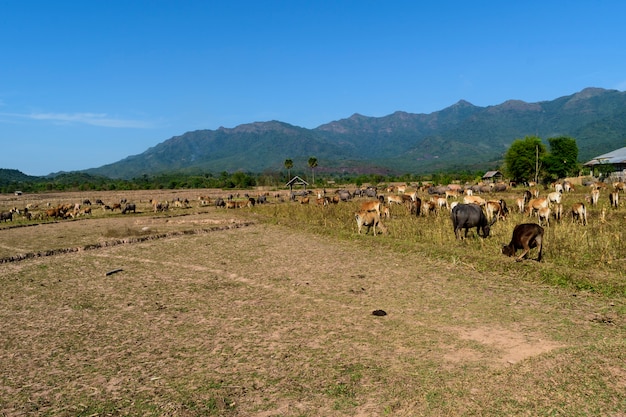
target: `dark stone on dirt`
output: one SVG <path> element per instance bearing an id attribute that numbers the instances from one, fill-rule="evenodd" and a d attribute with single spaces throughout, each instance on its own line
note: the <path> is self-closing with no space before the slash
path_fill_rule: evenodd
<path id="1" fill-rule="evenodd" d="M 372 313 L 372 315 L 377 316 L 385 316 L 388 314 L 383 310 L 374 310 Z"/>

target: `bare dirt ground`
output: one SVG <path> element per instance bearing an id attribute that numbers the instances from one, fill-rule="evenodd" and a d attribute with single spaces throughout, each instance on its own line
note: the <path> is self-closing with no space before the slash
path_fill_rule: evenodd
<path id="1" fill-rule="evenodd" d="M 68 236 L 80 245 L 117 240 L 114 230 L 125 230 L 119 243 L 0 264 L 0 341 L 0 416 L 40 415 L 231 415 L 235 416 L 520 415 L 626 415 L 626 330 L 623 323 L 593 320 L 609 301 L 593 294 L 578 293 L 516 280 L 514 276 L 479 274 L 466 265 L 440 261 L 379 246 L 363 245 L 363 239 L 344 241 L 258 221 L 252 213 L 211 209 L 173 217 L 136 217 L 86 220 L 1 230 L 0 247 L 4 256 L 61 246 Z M 160 235 L 153 239 L 124 240 L 129 233 L 135 237 Z M 385 316 L 371 314 L 383 309 Z"/>

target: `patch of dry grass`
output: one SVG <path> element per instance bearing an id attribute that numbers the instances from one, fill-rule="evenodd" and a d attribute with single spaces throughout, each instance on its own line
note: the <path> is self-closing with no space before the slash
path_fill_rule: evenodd
<path id="1" fill-rule="evenodd" d="M 623 272 L 618 255 L 609 262 L 593 251 L 619 249 L 622 237 L 597 244 L 593 237 L 621 232 L 614 227 L 596 230 L 591 218 L 587 236 L 573 242 L 558 232 L 576 234 L 582 228 L 564 223 L 548 230 L 545 262 L 515 262 L 498 252 L 517 219 L 494 225 L 494 237 L 456 242 L 447 217 L 411 218 L 396 210 L 389 222 L 389 236 L 357 236 L 352 204 L 323 208 L 286 203 L 233 211 L 215 210 L 180 216 L 110 217 L 0 231 L 19 243 L 19 232 L 34 234 L 23 239 L 27 247 L 45 249 L 58 240 L 68 247 L 132 234 L 147 224 L 155 232 L 191 231 L 217 225 L 252 222 L 250 227 L 217 229 L 199 234 L 171 234 L 166 238 L 0 264 L 0 319 L 3 323 L 0 341 L 0 414 L 65 416 L 88 415 L 230 415 L 234 416 L 513 415 L 621 416 L 626 409 L 626 327 L 624 320 Z M 569 267 L 562 253 L 553 246 L 557 238 L 580 258 Z M 589 277 L 593 290 L 578 287 L 589 271 L 601 271 L 602 277 Z M 555 271 L 573 281 L 552 281 Z M 386 317 L 372 316 L 375 309 L 386 310 Z M 119 231 L 119 236 L 104 237 L 108 230 Z"/>

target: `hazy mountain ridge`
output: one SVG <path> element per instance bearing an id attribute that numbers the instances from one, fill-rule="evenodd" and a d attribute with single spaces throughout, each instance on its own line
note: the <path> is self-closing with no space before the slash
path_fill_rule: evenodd
<path id="1" fill-rule="evenodd" d="M 320 171 L 379 171 L 424 173 L 449 169 L 478 168 L 490 169 L 497 165 L 512 142 L 528 135 L 536 135 L 545 140 L 555 136 L 570 136 L 578 141 L 580 161 L 586 160 L 624 145 L 626 136 L 626 92 L 597 88 L 587 88 L 577 93 L 549 101 L 529 103 L 519 100 L 508 100 L 499 105 L 480 107 L 462 100 L 447 108 L 428 114 L 416 114 L 399 111 L 383 117 L 368 117 L 356 113 L 345 119 L 330 122 L 313 129 L 302 128 L 278 121 L 254 122 L 230 128 L 221 127 L 216 130 L 199 130 L 185 133 L 160 143 L 140 154 L 131 156 L 114 163 L 83 171 L 88 173 L 116 178 L 129 178 L 169 171 L 233 171 L 262 172 L 268 170 L 283 170 L 284 159 L 291 158 L 296 166 L 306 167 L 306 160 L 312 156 L 317 157 Z"/>

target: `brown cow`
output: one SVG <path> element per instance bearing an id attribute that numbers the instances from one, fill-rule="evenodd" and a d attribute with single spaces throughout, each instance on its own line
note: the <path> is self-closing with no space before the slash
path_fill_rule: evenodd
<path id="1" fill-rule="evenodd" d="M 486 203 L 485 199 L 482 198 L 478 196 L 465 196 L 463 200 L 464 204 L 476 204 L 480 206 L 484 206 Z"/>
<path id="2" fill-rule="evenodd" d="M 613 207 L 617 209 L 619 205 L 619 193 L 618 191 L 614 191 L 609 194 L 609 198 L 611 207 Z"/>
<path id="3" fill-rule="evenodd" d="M 550 219 L 551 210 L 549 207 L 545 207 L 538 210 L 537 214 L 538 216 L 539 224 L 543 226 L 544 224 L 549 227 L 549 217 Z"/>
<path id="4" fill-rule="evenodd" d="M 545 208 L 549 206 L 548 200 L 545 198 L 535 198 L 530 200 L 527 207 L 526 206 L 526 211 L 528 214 L 530 216 L 540 209 Z"/>
<path id="5" fill-rule="evenodd" d="M 380 201 L 378 200 L 374 200 L 376 201 L 367 201 L 362 203 L 360 207 L 360 211 L 368 211 L 368 212 L 372 211 L 378 213 L 379 217 L 382 213 L 382 208 L 381 210 L 382 205 Z"/>
<path id="6" fill-rule="evenodd" d="M 596 188 L 591 191 L 591 202 L 593 206 L 597 206 L 599 199 L 600 190 Z"/>
<path id="7" fill-rule="evenodd" d="M 563 213 L 563 205 L 560 203 L 556 204 L 555 204 L 553 212 L 554 217 L 558 224 L 561 221 Z"/>
<path id="8" fill-rule="evenodd" d="M 580 221 L 583 225 L 587 225 L 587 219 L 586 208 L 584 204 L 585 203 L 574 203 L 572 207 L 572 222 Z"/>
<path id="9" fill-rule="evenodd" d="M 403 200 L 401 196 L 392 195 L 388 195 L 387 197 L 387 201 L 389 205 L 394 204 L 403 204 Z"/>
<path id="10" fill-rule="evenodd" d="M 362 227 L 365 226 L 367 229 L 365 233 L 366 234 L 369 232 L 370 228 L 373 228 L 373 233 L 375 237 L 377 233 L 375 228 L 378 226 L 382 233 L 387 233 L 387 229 L 380 220 L 380 216 L 377 212 L 373 211 L 363 211 L 363 210 L 355 213 L 355 217 L 357 224 L 358 229 L 358 233 L 361 234 Z"/>
<path id="11" fill-rule="evenodd" d="M 512 238 L 509 244 L 502 247 L 502 253 L 508 256 L 514 256 L 518 249 L 524 249 L 520 256 L 516 258 L 516 261 L 520 261 L 527 256 L 531 248 L 538 247 L 538 255 L 537 262 L 541 261 L 542 255 L 542 242 L 544 233 L 544 229 L 539 225 L 532 223 L 527 223 L 523 224 L 519 224 L 514 228 Z"/>
<path id="12" fill-rule="evenodd" d="M 499 220 L 497 219 L 505 220 L 508 213 L 508 209 L 506 204 L 504 200 L 500 199 L 501 200 L 490 200 L 486 202 L 485 209 L 486 215 L 489 222 L 492 223 L 492 219 Z"/>

